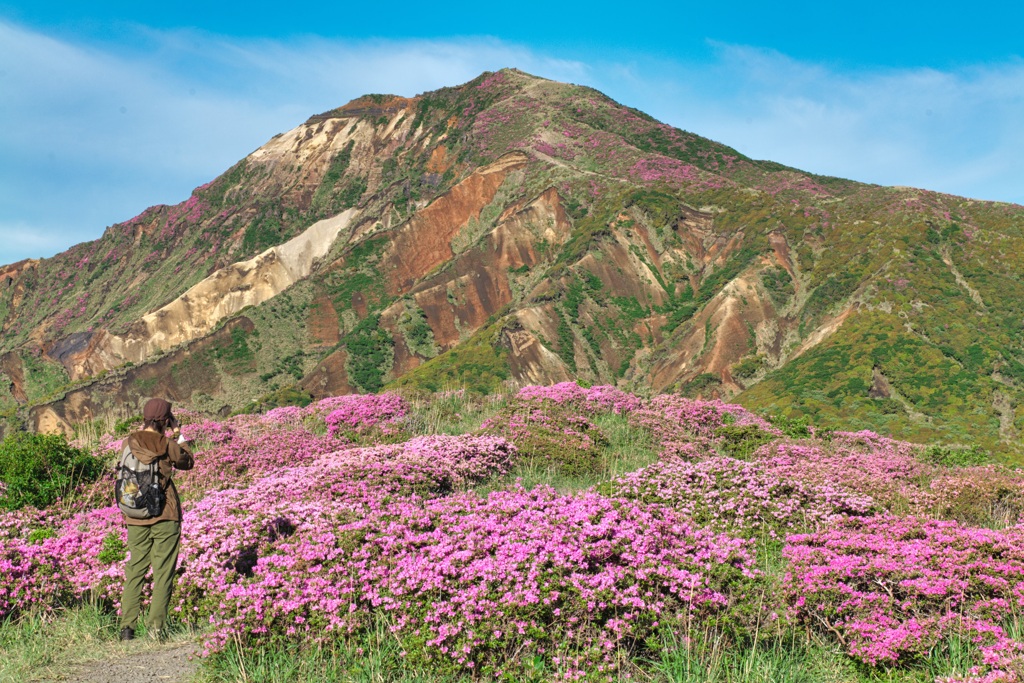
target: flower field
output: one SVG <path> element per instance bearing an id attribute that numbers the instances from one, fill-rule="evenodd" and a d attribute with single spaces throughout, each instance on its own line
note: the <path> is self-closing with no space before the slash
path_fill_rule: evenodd
<path id="1" fill-rule="evenodd" d="M 195 469 L 177 477 L 186 508 L 179 578 L 172 605 L 177 621 L 199 626 L 210 662 L 229 652 L 359 645 L 384 624 L 395 650 L 392 678 L 406 668 L 450 680 L 748 680 L 734 677 L 681 678 L 664 662 L 714 641 L 736 650 L 832 648 L 855 680 L 984 682 L 1024 680 L 1024 473 L 998 465 L 951 466 L 937 461 L 926 448 L 867 433 L 825 433 L 754 415 L 737 406 L 665 395 L 646 399 L 611 388 L 561 384 L 488 400 L 452 394 L 416 401 L 394 394 L 350 396 L 217 421 L 183 414 L 184 432 L 199 447 Z M 0 527 L 0 619 L 9 621 L 90 601 L 116 611 L 123 571 L 125 531 L 104 480 L 81 492 L 78 508 L 5 512 Z M 622 473 L 614 467 L 623 433 L 647 451 L 647 464 Z M 105 436 L 95 454 L 108 460 L 121 443 Z"/>

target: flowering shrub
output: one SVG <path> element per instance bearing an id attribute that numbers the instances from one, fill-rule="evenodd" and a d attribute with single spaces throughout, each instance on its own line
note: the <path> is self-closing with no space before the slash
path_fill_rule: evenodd
<path id="1" fill-rule="evenodd" d="M 870 513 L 874 503 L 870 497 L 854 494 L 838 486 L 820 485 L 782 477 L 760 463 L 745 462 L 726 457 L 716 457 L 696 462 L 676 458 L 661 461 L 615 480 L 611 488 L 615 495 L 670 506 L 699 525 L 740 535 L 763 533 L 775 538 L 782 532 L 820 528 L 845 515 L 863 516 Z"/>
<path id="2" fill-rule="evenodd" d="M 244 419 L 234 418 L 230 438 L 226 438 L 227 430 L 207 431 L 216 441 L 199 456 L 192 471 L 175 475 L 184 498 L 193 500 L 201 498 L 210 491 L 246 485 L 254 479 L 272 473 L 280 468 L 308 464 L 320 456 L 336 451 L 341 444 L 331 435 L 315 433 L 304 427 L 270 430 L 249 415 Z"/>
<path id="3" fill-rule="evenodd" d="M 631 423 L 654 434 L 660 442 L 664 456 L 677 456 L 687 458 L 697 458 L 715 454 L 717 447 L 724 439 L 720 430 L 729 427 L 751 427 L 770 436 L 782 436 L 781 432 L 770 425 L 767 421 L 739 406 L 716 401 L 694 400 L 672 395 L 658 395 L 630 415 Z"/>
<path id="4" fill-rule="evenodd" d="M 267 424 L 290 425 L 294 426 L 301 423 L 307 411 L 298 406 L 292 405 L 288 406 L 283 406 L 274 408 L 266 412 L 263 416 L 262 421 Z"/>
<path id="5" fill-rule="evenodd" d="M 188 440 L 197 442 L 202 446 L 216 446 L 231 442 L 237 430 L 236 425 L 226 422 L 217 422 L 209 420 L 205 420 L 199 423 L 187 424 L 182 427 L 182 434 Z"/>
<path id="6" fill-rule="evenodd" d="M 835 485 L 873 498 L 884 508 L 894 512 L 954 519 L 973 524 L 1009 526 L 1020 521 L 1024 506 L 1024 473 L 995 465 L 950 468 L 933 465 L 920 459 L 920 448 L 912 444 L 892 440 L 869 433 L 837 433 L 830 444 L 787 443 L 777 444 L 760 452 L 763 464 L 781 478 L 819 484 Z"/>
<path id="7" fill-rule="evenodd" d="M 986 661 L 995 666 L 1011 663 L 1021 652 L 1021 644 L 1010 641 L 1002 626 L 1004 621 L 1018 614 L 1024 603 L 1024 528 L 997 531 L 965 527 L 955 522 L 885 516 L 876 518 L 840 520 L 832 528 L 812 534 L 791 536 L 784 553 L 790 565 L 782 587 L 797 617 L 809 625 L 837 635 L 852 655 L 870 664 L 922 656 L 944 635 L 960 630 L 980 644 Z"/>
<path id="8" fill-rule="evenodd" d="M 913 511 L 923 512 L 934 507 L 935 497 L 923 487 L 934 468 L 917 459 L 911 445 L 880 438 L 868 442 L 858 441 L 839 434 L 831 444 L 823 444 L 819 442 L 781 443 L 766 447 L 760 452 L 764 465 L 781 478 L 823 485 L 840 485 L 847 489 L 873 498 L 884 508 L 900 512 Z"/>
<path id="9" fill-rule="evenodd" d="M 47 609 L 73 603 L 87 597 L 110 604 L 119 597 L 124 573 L 123 562 L 105 562 L 100 559 L 104 537 L 112 533 L 124 540 L 127 536 L 120 512 L 115 508 L 109 507 L 74 515 L 65 521 L 50 513 L 22 511 L 4 514 L 0 544 L 0 621 L 32 609 Z"/>
<path id="10" fill-rule="evenodd" d="M 669 510 L 619 501 L 594 494 L 562 496 L 547 488 L 492 493 L 486 500 L 470 494 L 425 501 L 398 501 L 366 517 L 340 526 L 321 525 L 299 532 L 256 562 L 251 581 L 242 582 L 226 594 L 213 641 L 220 645 L 238 631 L 250 640 L 262 641 L 279 633 L 320 641 L 365 627 L 370 611 L 379 610 L 393 615 L 394 631 L 412 656 L 460 670 L 498 675 L 532 667 L 536 657 L 567 674 L 602 673 L 608 676 L 617 669 L 620 657 L 662 627 L 727 611 L 738 597 L 737 589 L 753 574 L 753 557 L 745 542 L 695 528 Z"/>
<path id="11" fill-rule="evenodd" d="M 519 390 L 516 397 L 521 401 L 551 401 L 557 404 L 572 406 L 588 412 L 611 412 L 615 414 L 629 413 L 641 407 L 642 401 L 633 395 L 608 385 L 584 388 L 573 382 L 565 382 L 547 386 L 530 385 Z"/>
<path id="12" fill-rule="evenodd" d="M 378 395 L 349 395 L 325 399 L 316 404 L 315 411 L 322 412 L 329 410 L 325 419 L 329 432 L 333 435 L 352 434 L 356 435 L 364 433 L 374 427 L 394 424 L 408 413 L 408 405 L 401 396 L 390 392 Z"/>
<path id="13" fill-rule="evenodd" d="M 1024 473 L 993 465 L 955 469 L 935 476 L 929 483 L 930 492 L 935 496 L 935 514 L 944 518 L 957 520 L 969 524 L 981 525 L 994 523 L 1000 526 L 1011 526 L 1024 520 Z"/>

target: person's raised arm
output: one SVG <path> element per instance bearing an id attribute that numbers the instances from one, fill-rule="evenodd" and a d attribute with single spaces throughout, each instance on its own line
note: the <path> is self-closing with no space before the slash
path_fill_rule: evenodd
<path id="1" fill-rule="evenodd" d="M 192 469 L 194 462 L 193 454 L 190 443 L 182 438 L 180 434 L 180 428 L 175 428 L 172 433 L 173 437 L 168 444 L 168 453 L 171 464 L 175 469 L 182 470 L 187 470 Z"/>

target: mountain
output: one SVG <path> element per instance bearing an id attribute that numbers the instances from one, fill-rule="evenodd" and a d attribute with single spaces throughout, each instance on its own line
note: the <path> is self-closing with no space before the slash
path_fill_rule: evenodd
<path id="1" fill-rule="evenodd" d="M 1024 455 L 1024 207 L 823 177 L 746 156 L 729 147 L 662 124 L 589 88 L 554 82 L 509 69 L 413 98 L 370 94 L 275 137 L 177 206 L 156 206 L 53 258 L 0 267 L 0 408 L 8 423 L 42 430 L 136 413 L 141 397 L 158 394 L 200 411 L 220 412 L 382 387 L 495 389 L 508 379 L 539 384 L 573 378 L 637 389 L 729 398 L 755 409 L 850 429 L 870 429 L 908 439 L 971 443 L 1012 458 Z"/>

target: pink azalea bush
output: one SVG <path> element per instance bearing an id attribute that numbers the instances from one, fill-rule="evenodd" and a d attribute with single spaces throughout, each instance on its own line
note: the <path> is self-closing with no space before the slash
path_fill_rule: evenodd
<path id="1" fill-rule="evenodd" d="M 361 433 L 373 427 L 395 423 L 407 414 L 409 409 L 407 403 L 401 396 L 390 392 L 378 395 L 347 395 L 323 400 L 316 406 L 319 411 L 329 410 L 325 419 L 329 432 L 334 435 L 350 432 Z"/>
<path id="2" fill-rule="evenodd" d="M 21 511 L 4 513 L 0 538 L 0 620 L 32 610 L 53 608 L 74 603 L 87 598 L 110 604 L 120 596 L 121 584 L 124 575 L 123 561 L 102 561 L 101 553 L 105 536 L 112 535 L 124 543 L 127 537 L 120 512 L 112 506 L 73 515 L 65 520 L 47 512 Z"/>
<path id="3" fill-rule="evenodd" d="M 866 519 L 851 518 L 835 522 L 832 527 L 810 534 L 790 536 L 784 552 L 789 568 L 782 587 L 797 618 L 813 627 L 838 636 L 851 655 L 871 665 L 925 655 L 941 638 L 953 632 L 965 633 L 980 646 L 985 662 L 997 668 L 1007 666 L 1019 673 L 1024 645 L 1010 639 L 1002 626 L 1024 609 L 1024 528 L 1018 527 L 1000 531 L 967 527 L 955 522 L 906 517 L 882 516 Z"/>
<path id="4" fill-rule="evenodd" d="M 924 485 L 934 468 L 916 457 L 916 450 L 909 444 L 880 438 L 865 442 L 840 435 L 835 437 L 832 443 L 812 442 L 778 443 L 763 447 L 759 453 L 765 466 L 773 471 L 779 477 L 821 485 L 840 485 L 848 489 L 873 498 L 887 508 L 899 511 L 924 510 L 932 506 L 934 499 Z"/>
<path id="5" fill-rule="evenodd" d="M 668 505 L 701 526 L 743 535 L 764 533 L 774 538 L 791 531 L 821 528 L 847 515 L 862 516 L 870 514 L 874 506 L 872 499 L 839 486 L 812 483 L 782 476 L 758 462 L 746 462 L 726 457 L 716 457 L 695 462 L 679 458 L 666 459 L 612 481 L 611 489 L 616 495 L 648 502 Z"/>
<path id="6" fill-rule="evenodd" d="M 1024 520 L 1024 473 L 993 465 L 960 468 L 939 474 L 932 478 L 928 486 L 930 492 L 934 497 L 934 513 L 945 518 L 955 519 L 971 524 L 980 524 L 990 519 L 1007 527 Z"/>
<path id="7" fill-rule="evenodd" d="M 638 397 L 611 386 L 604 385 L 585 388 L 572 381 L 546 386 L 531 385 L 521 388 L 515 397 L 521 401 L 550 401 L 557 404 L 571 406 L 589 413 L 600 412 L 611 412 L 615 414 L 629 413 L 641 407 L 642 401 Z"/>
<path id="8" fill-rule="evenodd" d="M 728 610 L 740 596 L 740 587 L 754 575 L 752 552 L 745 541 L 695 528 L 668 509 L 621 502 L 591 493 L 564 497 L 544 488 L 496 492 L 485 498 L 470 494 L 425 500 L 405 499 L 343 524 L 341 519 L 313 520 L 258 559 L 248 580 L 238 582 L 220 600 L 211 646 L 222 646 L 236 632 L 258 642 L 280 634 L 316 642 L 365 628 L 374 611 L 391 615 L 394 633 L 416 657 L 451 669 L 499 675 L 541 657 L 569 674 L 616 672 L 623 650 L 652 635 L 659 625 L 676 626 Z"/>
<path id="9" fill-rule="evenodd" d="M 653 434 L 661 445 L 665 456 L 678 456 L 688 458 L 698 458 L 716 454 L 716 446 L 722 439 L 719 432 L 723 427 L 733 426 L 754 428 L 774 437 L 781 437 L 782 433 L 764 419 L 737 405 L 727 404 L 717 400 L 709 401 L 690 399 L 672 395 L 659 395 L 654 397 L 641 408 L 631 413 L 630 418 L 631 423 Z"/>
<path id="10" fill-rule="evenodd" d="M 893 512 L 932 516 L 978 524 L 990 519 L 1009 527 L 1021 520 L 1024 509 L 1024 473 L 995 465 L 964 467 L 942 467 L 920 460 L 920 446 L 881 437 L 869 432 L 837 433 L 830 442 L 792 442 L 771 444 L 758 450 L 760 463 L 781 478 L 814 484 L 839 486 L 872 498 L 883 508 Z"/>

